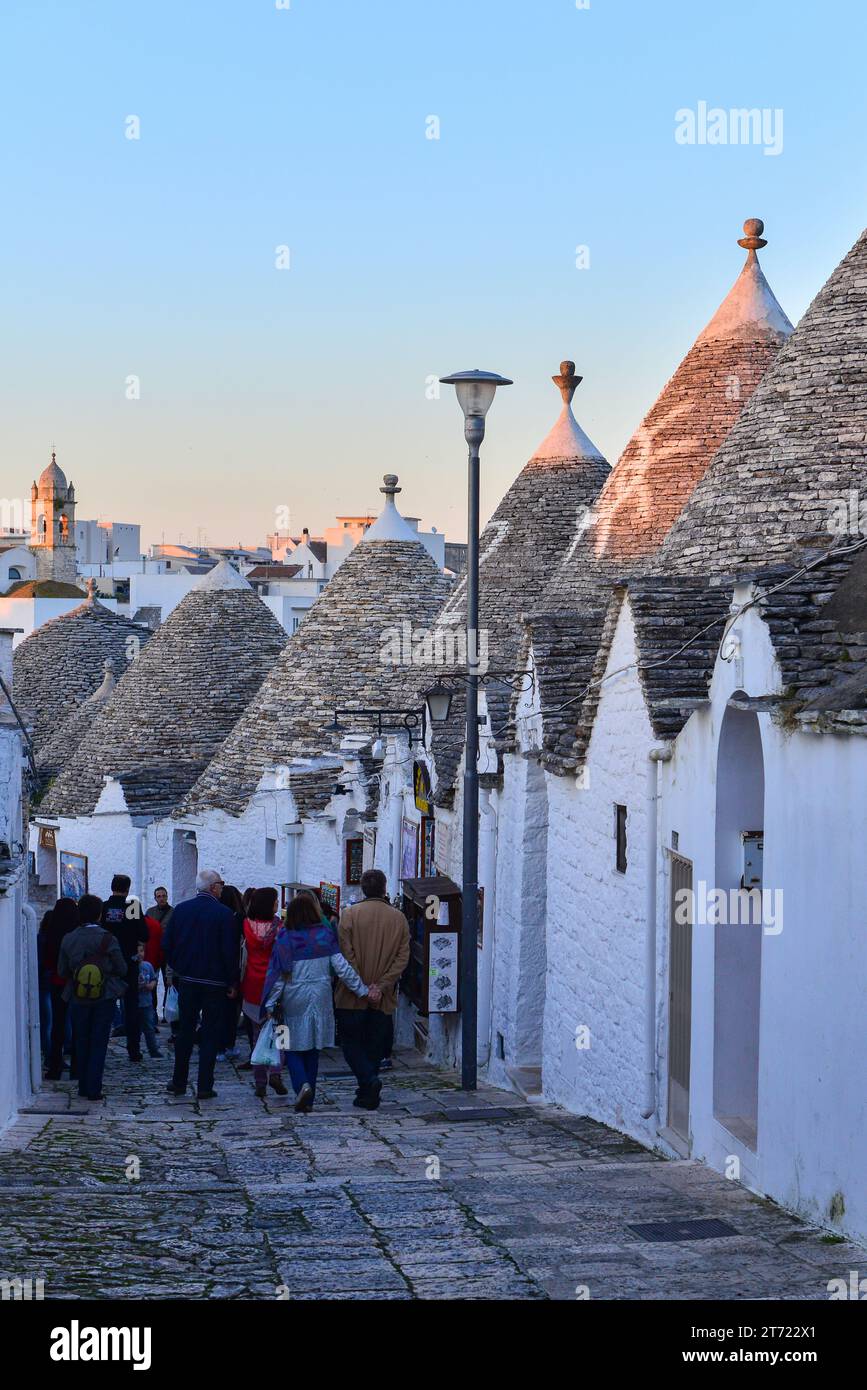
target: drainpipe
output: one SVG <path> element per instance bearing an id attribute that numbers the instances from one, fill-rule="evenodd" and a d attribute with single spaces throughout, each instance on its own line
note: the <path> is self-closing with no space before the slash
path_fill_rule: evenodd
<path id="1" fill-rule="evenodd" d="M 646 1095 L 645 1106 L 640 1113 L 642 1119 L 650 1119 L 656 1114 L 658 1102 L 658 1086 L 656 1044 L 657 923 L 658 818 L 660 794 L 660 763 L 670 761 L 672 753 L 671 747 L 661 747 L 650 750 L 647 783 L 646 815 L 647 819 L 646 944 L 645 965 L 647 1004 L 645 1027 L 646 1074 Z"/>
<path id="2" fill-rule="evenodd" d="M 482 789 L 480 793 L 480 879 L 485 891 L 483 935 L 483 949 L 481 955 L 481 962 L 477 1035 L 480 1052 L 479 1063 L 485 1067 L 490 1060 L 493 974 L 494 928 L 496 893 L 496 869 L 497 813 L 491 803 L 490 790 Z"/>
<path id="3" fill-rule="evenodd" d="M 145 895 L 144 890 L 144 844 L 145 830 L 141 828 L 136 828 L 136 893 L 144 908 Z"/>
<path id="4" fill-rule="evenodd" d="M 33 1095 L 41 1089 L 42 1077 L 39 982 L 36 941 L 38 929 L 36 914 L 32 906 L 24 902 L 22 906 L 23 936 L 26 988 L 28 1001 L 29 1035 L 30 1090 Z"/>
<path id="5" fill-rule="evenodd" d="M 392 863 L 393 871 L 392 881 L 388 884 L 390 895 L 394 896 L 398 893 L 400 886 L 401 858 L 402 854 L 402 832 L 404 809 L 404 789 L 402 778 L 396 787 L 392 786 L 392 832 L 394 851 Z M 396 763 L 398 756 L 398 749 L 392 742 L 392 756 Z"/>

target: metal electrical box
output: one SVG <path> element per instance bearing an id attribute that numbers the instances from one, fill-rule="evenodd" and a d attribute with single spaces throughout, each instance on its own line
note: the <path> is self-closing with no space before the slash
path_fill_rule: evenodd
<path id="1" fill-rule="evenodd" d="M 748 890 L 762 888 L 763 874 L 763 831 L 758 831 L 742 832 L 743 856 L 743 871 L 741 881 L 741 888 Z"/>

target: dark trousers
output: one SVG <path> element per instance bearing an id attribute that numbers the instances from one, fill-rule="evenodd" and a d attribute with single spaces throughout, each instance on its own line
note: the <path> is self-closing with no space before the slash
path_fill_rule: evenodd
<path id="1" fill-rule="evenodd" d="M 286 1060 L 292 1086 L 297 1094 L 305 1083 L 310 1085 L 315 1095 L 319 1058 L 319 1049 L 312 1049 L 307 1051 L 286 1053 Z"/>
<path id="2" fill-rule="evenodd" d="M 59 1077 L 63 1069 L 67 1018 L 69 1005 L 62 997 L 62 986 L 51 985 L 51 1030 L 47 1071 L 51 1077 Z M 70 1078 L 75 1080 L 77 1059 L 74 1037 L 70 1059 Z"/>
<path id="3" fill-rule="evenodd" d="M 339 1009 L 335 1011 L 339 1022 L 341 1045 L 347 1063 L 358 1081 L 360 1090 L 367 1090 L 378 1077 L 380 1064 L 384 1055 L 390 1028 L 390 1016 L 377 1009 Z"/>
<path id="4" fill-rule="evenodd" d="M 186 1088 L 189 1066 L 200 1014 L 201 1018 L 197 1088 L 200 1093 L 213 1090 L 215 1064 L 225 1020 L 226 987 L 178 981 L 177 984 L 180 1014 L 174 1052 L 173 1086 L 178 1090 Z"/>
<path id="5" fill-rule="evenodd" d="M 126 992 L 124 1003 L 127 1049 L 130 1059 L 138 1061 L 141 1057 L 141 1020 L 138 1006 L 139 984 L 139 961 L 137 957 L 127 961 Z"/>
<path id="6" fill-rule="evenodd" d="M 87 1003 L 73 999 L 71 1003 L 73 1030 L 79 1079 L 78 1094 L 91 1099 L 98 1099 L 101 1093 L 104 1068 L 116 1001 L 103 999 L 93 1003 Z"/>

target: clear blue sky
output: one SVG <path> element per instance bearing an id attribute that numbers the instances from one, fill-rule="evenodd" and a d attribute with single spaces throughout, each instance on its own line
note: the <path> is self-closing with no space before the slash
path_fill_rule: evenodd
<path id="1" fill-rule="evenodd" d="M 547 378 L 570 356 L 585 379 L 574 401 L 580 422 L 612 461 L 739 271 L 742 219 L 761 215 L 769 242 L 762 264 L 783 306 L 795 321 L 867 221 L 864 0 L 699 3 L 695 0 L 592 0 L 585 11 L 568 0 L 295 0 L 286 11 L 270 0 L 5 0 L 0 21 L 0 111 L 2 115 L 3 438 L 1 494 L 14 497 L 45 464 L 50 442 L 78 488 L 80 514 L 143 522 L 145 538 L 259 541 L 286 504 L 294 527 L 327 525 L 335 513 L 378 508 L 382 472 L 401 474 L 403 508 L 459 539 L 465 526 L 465 464 L 459 411 L 448 388 L 438 402 L 424 399 L 427 376 L 480 365 L 515 378 L 490 413 L 482 501 L 487 515 L 555 418 L 559 399 Z M 680 146 L 674 139 L 676 109 L 708 105 L 783 108 L 784 149 L 776 158 L 756 147 Z M 275 270 L 275 246 L 291 247 L 291 270 Z M 590 269 L 575 269 L 576 245 L 590 247 Z M 125 379 L 140 377 L 141 400 L 125 399 Z M 140 117 L 141 139 L 125 139 L 127 116 Z M 424 138 L 429 115 L 441 120 L 439 141 Z"/>

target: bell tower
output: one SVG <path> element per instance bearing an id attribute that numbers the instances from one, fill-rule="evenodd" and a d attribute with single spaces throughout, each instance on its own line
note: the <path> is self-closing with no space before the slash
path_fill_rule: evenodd
<path id="1" fill-rule="evenodd" d="M 36 560 L 36 580 L 54 580 L 72 584 L 76 583 L 75 492 L 72 482 L 68 483 L 64 474 L 57 464 L 55 452 L 52 449 L 51 462 L 31 488 L 31 533 L 30 548 Z"/>

